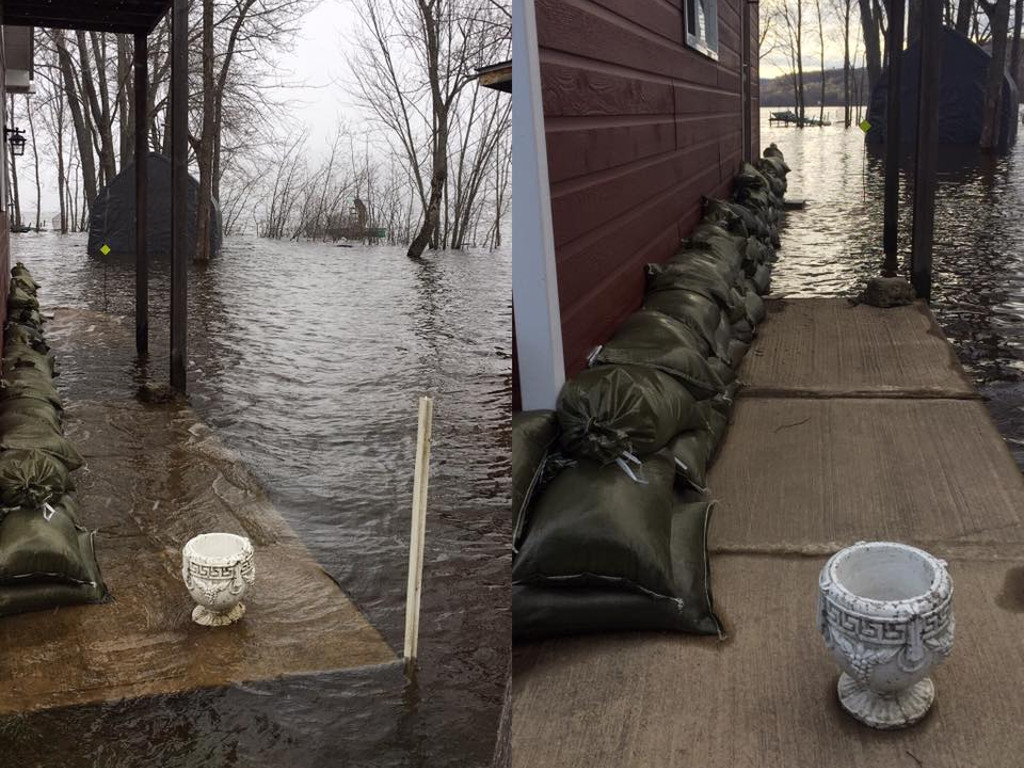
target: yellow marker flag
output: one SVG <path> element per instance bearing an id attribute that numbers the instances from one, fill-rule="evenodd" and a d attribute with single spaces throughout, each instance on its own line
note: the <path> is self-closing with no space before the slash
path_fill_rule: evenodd
<path id="1" fill-rule="evenodd" d="M 111 249 L 108 244 L 104 244 L 100 249 L 100 252 L 105 256 L 109 255 L 110 251 L 111 253 Z"/>
<path id="2" fill-rule="evenodd" d="M 859 125 L 863 132 L 867 133 L 870 129 L 871 125 L 867 119 L 863 119 Z"/>

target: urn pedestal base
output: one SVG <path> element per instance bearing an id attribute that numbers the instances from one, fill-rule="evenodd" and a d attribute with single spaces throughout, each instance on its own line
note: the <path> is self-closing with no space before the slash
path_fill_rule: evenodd
<path id="1" fill-rule="evenodd" d="M 887 694 L 876 693 L 858 682 L 844 672 L 840 676 L 837 688 L 840 702 L 844 709 L 857 720 L 875 729 L 897 729 L 909 726 L 921 720 L 927 713 L 935 698 L 935 689 L 931 678 L 925 678 L 904 690 Z"/>
<path id="2" fill-rule="evenodd" d="M 240 603 L 225 613 L 214 612 L 200 605 L 195 606 L 192 613 L 192 618 L 194 622 L 203 626 L 224 626 L 229 625 L 239 620 L 245 613 L 245 605 Z"/>

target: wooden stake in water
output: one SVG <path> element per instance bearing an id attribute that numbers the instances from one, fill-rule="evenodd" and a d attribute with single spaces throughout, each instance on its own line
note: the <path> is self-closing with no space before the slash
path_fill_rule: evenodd
<path id="1" fill-rule="evenodd" d="M 406 672 L 411 672 L 414 668 L 418 653 L 418 641 L 424 546 L 432 424 L 432 398 L 424 397 L 419 400 L 419 415 L 413 495 L 408 580 L 404 656 Z"/>

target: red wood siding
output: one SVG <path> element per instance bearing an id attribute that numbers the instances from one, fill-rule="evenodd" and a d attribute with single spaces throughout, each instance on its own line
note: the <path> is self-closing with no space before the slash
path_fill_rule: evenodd
<path id="1" fill-rule="evenodd" d="M 591 348 L 605 341 L 622 319 L 642 303 L 643 264 L 667 259 L 699 219 L 701 196 L 726 196 L 743 157 L 742 18 L 744 0 L 719 0 L 719 59 L 718 63 L 684 46 L 682 0 L 537 0 L 536 7 L 552 211 L 567 376 L 580 371 Z M 757 145 L 757 8 L 750 10 L 751 108 L 753 117 L 749 135 L 755 154 Z"/>

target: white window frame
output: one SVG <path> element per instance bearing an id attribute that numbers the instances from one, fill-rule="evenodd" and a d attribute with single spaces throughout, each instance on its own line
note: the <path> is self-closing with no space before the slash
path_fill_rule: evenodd
<path id="1" fill-rule="evenodd" d="M 687 46 L 716 61 L 718 60 L 718 15 L 717 0 L 684 0 L 684 25 L 686 42 Z"/>

